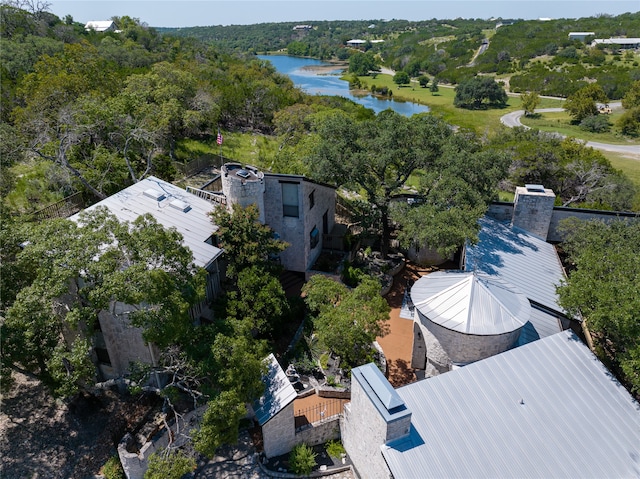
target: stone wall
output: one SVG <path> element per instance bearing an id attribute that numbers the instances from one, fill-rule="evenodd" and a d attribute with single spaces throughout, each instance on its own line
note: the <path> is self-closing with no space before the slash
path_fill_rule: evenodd
<path id="1" fill-rule="evenodd" d="M 98 317 L 111 364 L 114 376 L 104 378 L 109 379 L 122 375 L 129 370 L 130 362 L 141 362 L 147 364 L 153 364 L 159 353 L 156 347 L 146 343 L 142 336 L 142 329 L 134 326 L 129 322 L 127 312 L 132 311 L 134 307 L 120 303 L 112 304 L 111 311 L 100 311 Z M 109 368 L 100 368 L 104 373 Z"/>
<path id="2" fill-rule="evenodd" d="M 543 188 L 539 189 L 523 187 L 517 187 L 514 202 L 513 216 L 511 220 L 512 225 L 520 228 L 540 238 L 546 240 L 553 212 L 553 208 L 555 200 L 555 195 L 552 190 Z"/>
<path id="3" fill-rule="evenodd" d="M 296 433 L 295 438 L 295 445 L 303 443 L 312 446 L 322 444 L 330 440 L 340 439 L 341 435 L 340 430 L 340 416 L 335 416 L 333 417 L 321 422 L 314 423 L 307 427 Z"/>
<path id="4" fill-rule="evenodd" d="M 265 208 L 265 222 L 279 235 L 280 239 L 289 243 L 289 247 L 279 255 L 284 268 L 292 271 L 305 272 L 312 266 L 322 250 L 323 218 L 326 212 L 327 220 L 327 233 L 331 232 L 335 223 L 335 189 L 330 187 L 312 182 L 298 176 L 268 174 L 264 176 L 266 185 L 264 202 Z M 283 216 L 282 183 L 298 183 L 298 217 Z M 319 242 L 311 249 L 311 233 L 314 227 L 318 229 Z"/>
<path id="5" fill-rule="evenodd" d="M 444 327 L 426 318 L 419 312 L 418 314 L 421 319 L 422 330 L 427 330 L 434 336 L 445 353 L 453 363 L 464 364 L 481 360 L 506 351 L 514 345 L 520 335 L 521 327 L 511 331 L 501 334 L 491 335 L 477 335 L 461 333 Z M 428 348 L 427 356 L 431 359 L 435 352 L 436 348 L 435 344 Z"/>
<path id="6" fill-rule="evenodd" d="M 295 430 L 294 407 L 293 401 L 284 408 L 262 426 L 264 450 L 265 455 L 269 458 L 288 453 L 297 444 Z"/>
<path id="7" fill-rule="evenodd" d="M 342 436 L 342 442 L 351 459 L 354 466 L 360 477 L 370 479 L 387 479 L 391 476 L 381 452 L 381 446 L 387 442 L 407 434 L 409 428 L 411 415 L 405 416 L 398 420 L 387 423 L 368 396 L 357 378 L 352 377 L 351 402 L 344 405 L 344 417 L 341 424 Z"/>

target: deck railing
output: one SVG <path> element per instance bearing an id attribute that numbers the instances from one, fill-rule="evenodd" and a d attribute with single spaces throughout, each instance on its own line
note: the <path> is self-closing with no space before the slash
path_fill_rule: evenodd
<path id="1" fill-rule="evenodd" d="M 329 399 L 329 400 L 313 406 L 295 411 L 294 415 L 296 431 L 306 428 L 315 423 L 327 421 L 341 414 L 343 409 L 343 404 L 347 401 L 340 399 Z"/>
<path id="2" fill-rule="evenodd" d="M 77 213 L 83 209 L 85 205 L 82 193 L 78 192 L 63 199 L 57 202 L 47 206 L 33 213 L 33 218 L 38 221 L 55 218 L 67 218 Z"/>
<path id="3" fill-rule="evenodd" d="M 223 205 L 227 205 L 227 199 L 223 194 L 199 189 L 189 186 L 187 186 L 186 191 L 210 202 L 219 204 Z"/>

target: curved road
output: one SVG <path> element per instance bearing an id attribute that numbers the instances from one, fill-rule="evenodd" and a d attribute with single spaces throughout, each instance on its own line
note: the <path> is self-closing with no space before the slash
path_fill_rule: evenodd
<path id="1" fill-rule="evenodd" d="M 593 148 L 606 151 L 624 154 L 636 160 L 640 161 L 640 147 L 637 145 L 619 145 L 588 141 L 586 145 Z M 511 128 L 520 126 L 528 129 L 531 127 L 524 125 L 520 122 L 520 118 L 524 115 L 524 110 L 519 110 L 507 114 L 501 117 L 500 122 L 506 126 Z M 560 112 L 565 110 L 562 108 L 546 108 L 544 109 L 536 109 L 535 112 L 537 113 Z M 612 108 L 619 107 L 620 103 L 618 102 L 609 104 Z M 564 138 L 564 135 L 557 134 L 559 136 Z"/>

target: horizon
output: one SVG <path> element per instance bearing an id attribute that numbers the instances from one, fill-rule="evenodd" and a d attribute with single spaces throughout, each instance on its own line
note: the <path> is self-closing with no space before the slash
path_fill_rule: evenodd
<path id="1" fill-rule="evenodd" d="M 459 18 L 472 19 L 521 19 L 525 20 L 546 19 L 573 19 L 638 12 L 640 5 L 637 1 L 621 0 L 608 1 L 596 0 L 569 1 L 537 0 L 495 0 L 491 1 L 473 0 L 456 0 L 445 2 L 437 0 L 352 0 L 348 1 L 330 0 L 215 0 L 211 1 L 201 0 L 139 0 L 133 1 L 111 0 L 104 1 L 86 0 L 52 0 L 49 11 L 62 18 L 70 14 L 75 21 L 82 23 L 99 20 L 108 20 L 116 16 L 129 16 L 155 28 L 178 28 L 260 24 L 267 23 L 307 23 L 322 21 L 382 21 L 391 19 L 413 21 L 436 19 L 447 20 Z"/>

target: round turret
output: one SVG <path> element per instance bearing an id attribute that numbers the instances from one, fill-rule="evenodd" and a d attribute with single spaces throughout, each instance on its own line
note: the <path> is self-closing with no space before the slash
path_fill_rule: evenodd
<path id="1" fill-rule="evenodd" d="M 230 209 L 235 203 L 245 207 L 254 203 L 258 208 L 259 214 L 259 222 L 265 223 L 264 206 L 264 195 L 265 189 L 264 174 L 256 168 L 251 166 L 244 166 L 239 163 L 227 163 L 222 166 L 221 172 L 222 190 L 227 200 L 227 207 Z"/>

